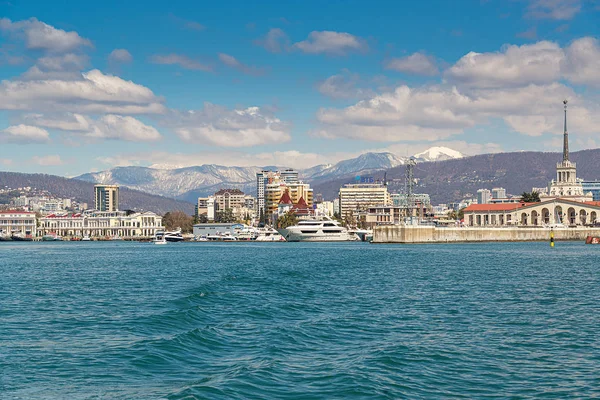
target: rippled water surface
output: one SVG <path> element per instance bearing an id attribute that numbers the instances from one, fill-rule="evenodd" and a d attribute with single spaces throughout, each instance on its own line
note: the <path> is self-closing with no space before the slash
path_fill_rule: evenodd
<path id="1" fill-rule="evenodd" d="M 552 251 L 546 243 L 414 245 L 267 243 L 183 243 L 160 246 L 138 243 L 0 243 L 0 397 L 12 399 L 51 398 L 187 398 L 315 399 L 324 398 L 580 398 L 600 396 L 600 246 L 559 242 Z"/>

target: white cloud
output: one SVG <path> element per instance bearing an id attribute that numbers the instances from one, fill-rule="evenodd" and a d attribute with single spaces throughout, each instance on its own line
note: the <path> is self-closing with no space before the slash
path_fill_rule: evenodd
<path id="1" fill-rule="evenodd" d="M 475 121 L 464 113 L 458 111 L 454 105 L 462 103 L 468 103 L 469 99 L 456 90 L 448 91 L 436 88 L 412 89 L 407 86 L 400 86 L 395 91 L 381 94 L 370 99 L 361 101 L 354 105 L 343 109 L 327 109 L 321 108 L 317 113 L 317 119 L 321 125 L 320 129 L 314 131 L 312 135 L 329 138 L 342 137 L 378 141 L 431 140 L 438 140 L 460 132 L 465 128 L 473 126 Z"/>
<path id="2" fill-rule="evenodd" d="M 234 57 L 230 55 L 223 53 L 219 53 L 218 56 L 220 61 L 224 64 L 230 67 L 238 70 L 246 74 L 253 75 L 258 75 L 263 72 L 261 69 L 251 66 L 246 65 L 242 63 Z"/>
<path id="3" fill-rule="evenodd" d="M 545 40 L 531 45 L 517 46 L 513 45 L 505 46 L 501 52 L 491 53 L 479 53 L 471 52 L 464 56 L 444 74 L 451 82 L 477 87 L 503 87 L 520 86 L 530 84 L 543 84 L 555 81 L 560 77 L 560 67 L 564 57 L 563 50 L 556 44 Z"/>
<path id="4" fill-rule="evenodd" d="M 566 57 L 563 63 L 563 72 L 566 78 L 575 84 L 590 85 L 600 87 L 600 43 L 597 38 L 587 37 L 573 41 L 566 49 Z"/>
<path id="5" fill-rule="evenodd" d="M 68 32 L 60 29 L 55 28 L 34 18 L 26 20 L 13 22 L 5 17 L 0 20 L 0 30 L 5 31 L 24 38 L 28 49 L 35 49 L 55 53 L 61 53 L 70 52 L 85 46 L 92 46 L 91 41 L 82 37 L 76 32 L 72 31 Z"/>
<path id="6" fill-rule="evenodd" d="M 296 48 L 306 53 L 315 54 L 345 55 L 346 54 L 353 51 L 366 51 L 368 47 L 365 41 L 358 37 L 345 32 L 325 31 L 312 31 L 305 41 L 298 42 L 293 45 Z"/>
<path id="7" fill-rule="evenodd" d="M 205 102 L 203 109 L 180 112 L 174 110 L 163 123 L 168 126 L 184 141 L 195 143 L 205 143 L 227 147 L 244 147 L 265 144 L 276 144 L 289 141 L 290 137 L 288 124 L 269 114 L 258 107 L 251 107 L 244 109 L 238 109 L 230 110 L 224 107 Z"/>
<path id="8" fill-rule="evenodd" d="M 57 166 L 65 164 L 59 155 L 49 155 L 47 156 L 33 156 L 31 160 L 31 162 L 41 166 Z"/>
<path id="9" fill-rule="evenodd" d="M 334 75 L 329 77 L 323 81 L 319 82 L 316 89 L 322 94 L 333 99 L 358 99 L 373 96 L 374 94 L 372 90 L 356 87 L 360 82 L 360 76 L 347 70 L 343 70 L 340 74 Z"/>
<path id="10" fill-rule="evenodd" d="M 125 63 L 125 64 L 133 62 L 133 58 L 129 51 L 125 49 L 115 49 L 109 54 L 108 58 L 109 62 L 116 63 Z"/>
<path id="11" fill-rule="evenodd" d="M 35 65 L 28 69 L 19 79 L 23 80 L 82 80 L 81 72 L 89 62 L 89 57 L 83 54 L 67 53 L 68 54 L 55 55 L 42 57 L 37 60 Z"/>
<path id="12" fill-rule="evenodd" d="M 138 142 L 159 140 L 161 137 L 160 133 L 153 127 L 145 124 L 135 118 L 127 116 L 109 115 L 105 115 L 98 120 L 94 125 L 89 136 L 97 138 L 110 139 L 115 139 Z"/>
<path id="13" fill-rule="evenodd" d="M 122 116 L 109 114 L 95 120 L 86 116 L 75 113 L 67 113 L 63 114 L 48 115 L 38 114 L 28 114 L 23 117 L 25 122 L 49 129 L 55 129 L 89 138 L 100 139 L 108 139 L 129 141 L 136 142 L 143 142 L 156 141 L 161 139 L 161 135 L 154 127 L 147 125 L 132 117 L 128 116 Z"/>
<path id="14" fill-rule="evenodd" d="M 450 88 L 433 86 L 414 89 L 402 85 L 392 92 L 383 93 L 343 109 L 320 109 L 317 114 L 317 119 L 320 124 L 319 128 L 311 133 L 315 136 L 329 138 L 347 138 L 374 141 L 431 141 L 443 139 L 463 132 L 468 128 L 488 123 L 493 119 L 502 119 L 512 130 L 525 135 L 538 136 L 544 133 L 562 134 L 562 108 L 561 99 L 570 98 L 569 115 L 571 129 L 579 134 L 594 134 L 599 132 L 600 120 L 599 106 L 584 100 L 570 88 L 558 83 L 545 85 L 533 85 L 517 88 L 492 89 L 488 88 L 463 92 L 455 87 Z"/>
<path id="15" fill-rule="evenodd" d="M 8 166 L 13 164 L 13 160 L 11 159 L 1 158 L 0 160 L 0 164 L 4 166 Z"/>
<path id="16" fill-rule="evenodd" d="M 0 142 L 21 144 L 40 143 L 45 143 L 50 141 L 49 133 L 44 129 L 34 126 L 19 124 L 20 125 L 10 126 L 0 132 Z"/>
<path id="17" fill-rule="evenodd" d="M 127 114 L 160 113 L 164 111 L 161 99 L 155 96 L 151 90 L 134 82 L 124 80 L 116 76 L 106 75 L 98 70 L 92 70 L 86 73 L 81 74 L 81 79 L 76 81 L 70 81 L 55 79 L 27 81 L 11 81 L 5 80 L 0 83 L 0 109 L 45 112 L 49 111 L 54 112 L 111 113 Z"/>
<path id="18" fill-rule="evenodd" d="M 185 153 L 173 153 L 161 151 L 112 155 L 108 157 L 100 157 L 96 160 L 112 167 L 118 166 L 147 165 L 153 168 L 179 168 L 209 164 L 244 167 L 284 166 L 301 169 L 320 164 L 333 163 L 360 155 L 360 152 L 339 152 L 326 154 L 312 153 L 307 153 L 295 150 L 280 151 L 257 153 L 250 153 L 238 151 Z"/>
<path id="19" fill-rule="evenodd" d="M 196 70 L 208 72 L 212 71 L 213 69 L 211 66 L 192 59 L 184 55 L 176 54 L 169 54 L 167 55 L 155 55 L 151 57 L 151 62 L 156 64 L 171 65 L 178 65 L 185 69 L 192 70 Z"/>
<path id="20" fill-rule="evenodd" d="M 582 0 L 530 0 L 529 7 L 528 5 L 526 16 L 530 18 L 540 19 L 569 20 L 581 11 L 582 5 Z"/>
<path id="21" fill-rule="evenodd" d="M 435 58 L 421 52 L 418 52 L 408 56 L 400 58 L 393 58 L 385 63 L 385 68 L 391 70 L 418 75 L 433 76 L 439 74 L 439 70 L 436 64 Z"/>
<path id="22" fill-rule="evenodd" d="M 265 36 L 254 41 L 254 45 L 255 44 L 264 48 L 268 51 L 272 53 L 279 53 L 283 51 L 288 51 L 290 47 L 290 42 L 289 38 L 286 33 L 282 30 L 278 28 L 272 28 Z"/>

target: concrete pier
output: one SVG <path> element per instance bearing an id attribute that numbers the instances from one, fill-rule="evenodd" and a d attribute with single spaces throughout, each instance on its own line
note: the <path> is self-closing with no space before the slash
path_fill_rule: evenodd
<path id="1" fill-rule="evenodd" d="M 373 243 L 436 243 L 469 242 L 500 242 L 523 241 L 550 241 L 550 228 L 518 227 L 498 227 L 494 228 L 478 227 L 444 227 L 392 225 L 375 227 L 374 232 Z M 576 227 L 553 229 L 555 241 L 566 240 L 585 240 L 587 236 L 600 236 L 600 227 Z"/>

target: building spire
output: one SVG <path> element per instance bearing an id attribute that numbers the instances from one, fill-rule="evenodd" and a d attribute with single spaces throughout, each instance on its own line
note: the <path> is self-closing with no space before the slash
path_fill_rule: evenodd
<path id="1" fill-rule="evenodd" d="M 563 161 L 569 161 L 569 145 L 568 141 L 567 120 L 567 106 L 568 100 L 565 99 L 563 102 L 564 106 L 564 133 L 563 154 Z"/>

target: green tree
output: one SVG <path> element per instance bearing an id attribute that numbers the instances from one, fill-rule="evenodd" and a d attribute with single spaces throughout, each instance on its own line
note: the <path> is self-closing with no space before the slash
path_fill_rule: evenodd
<path id="1" fill-rule="evenodd" d="M 216 216 L 215 217 L 215 222 L 220 223 L 232 223 L 236 221 L 236 219 L 233 213 L 233 209 L 225 209 L 225 210 L 217 212 Z"/>
<path id="2" fill-rule="evenodd" d="M 298 219 L 294 212 L 289 212 L 279 217 L 277 221 L 277 227 L 281 229 L 286 228 L 290 226 L 296 225 L 298 223 Z"/>
<path id="3" fill-rule="evenodd" d="M 539 192 L 535 191 L 531 191 L 533 192 L 523 192 L 521 195 L 521 200 L 527 203 L 529 203 L 540 202 L 541 200 L 539 196 Z"/>

